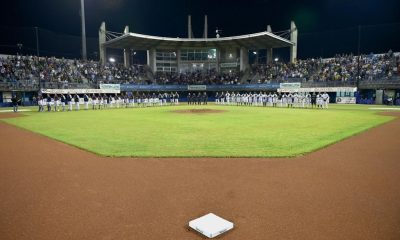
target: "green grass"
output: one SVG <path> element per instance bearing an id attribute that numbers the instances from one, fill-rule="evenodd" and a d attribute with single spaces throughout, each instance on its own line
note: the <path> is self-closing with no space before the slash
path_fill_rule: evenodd
<path id="1" fill-rule="evenodd" d="M 47 113 L 27 112 L 27 117 L 2 120 L 9 123 L 101 155 L 110 156 L 165 157 L 277 157 L 296 156 L 316 150 L 391 120 L 393 117 L 375 115 L 376 111 L 367 110 L 372 106 L 349 105 L 336 105 L 327 110 L 290 109 L 270 108 L 225 106 L 210 106 L 191 107 L 187 106 L 146 108 L 138 109 L 116 109 L 97 111 L 90 111 Z M 227 110 L 227 112 L 216 114 L 178 114 L 170 111 L 178 109 L 192 109 L 195 108 L 207 108 Z"/>

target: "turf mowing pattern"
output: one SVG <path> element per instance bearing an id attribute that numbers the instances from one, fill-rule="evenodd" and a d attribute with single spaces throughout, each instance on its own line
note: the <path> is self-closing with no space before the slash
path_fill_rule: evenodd
<path id="1" fill-rule="evenodd" d="M 177 106 L 125 109 L 95 110 L 74 112 L 42 113 L 32 112 L 24 113 L 27 117 L 2 120 L 9 123 L 101 155 L 123 157 L 127 156 L 138 157 L 284 157 L 301 155 L 321 148 L 391 120 L 394 117 L 375 115 L 376 111 L 367 110 L 369 106 L 350 105 L 346 106 L 336 105 L 327 110 L 273 108 L 251 107 L 221 106 L 210 105 L 206 106 L 192 106 L 182 105 Z M 187 109 L 207 109 L 224 110 L 224 112 L 199 114 L 201 113 L 187 114 L 177 113 L 173 111 Z"/>

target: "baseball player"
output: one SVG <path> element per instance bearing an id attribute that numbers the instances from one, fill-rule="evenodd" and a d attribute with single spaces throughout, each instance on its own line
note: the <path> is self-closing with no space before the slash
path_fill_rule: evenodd
<path id="1" fill-rule="evenodd" d="M 83 99 L 84 97 L 84 106 L 85 110 L 88 110 L 89 108 L 89 96 L 86 94 L 85 93 Z"/>
<path id="2" fill-rule="evenodd" d="M 58 95 L 56 94 L 55 93 L 54 100 L 54 111 L 57 112 L 58 111 L 59 99 Z"/>
<path id="3" fill-rule="evenodd" d="M 180 94 L 179 96 L 178 92 L 175 92 L 175 104 L 178 105 L 179 105 L 179 100 Z"/>
<path id="4" fill-rule="evenodd" d="M 293 97 L 292 93 L 289 92 L 287 96 L 287 107 L 289 108 L 293 108 Z"/>
<path id="5" fill-rule="evenodd" d="M 60 100 L 61 98 L 60 102 L 61 101 L 62 110 L 64 113 L 65 109 L 66 98 L 64 94 L 61 94 Z"/>
<path id="6" fill-rule="evenodd" d="M 66 98 L 68 105 L 68 111 L 72 111 L 72 99 L 73 101 L 72 95 L 68 93 Z"/>
<path id="7" fill-rule="evenodd" d="M 273 107 L 277 107 L 278 100 L 278 96 L 275 91 L 272 95 L 272 99 Z"/>
<path id="8" fill-rule="evenodd" d="M 323 104 L 323 108 L 328 109 L 329 101 L 329 93 L 328 95 L 325 91 L 324 94 L 322 96 Z"/>
<path id="9" fill-rule="evenodd" d="M 323 104 L 322 95 L 323 94 L 319 93 L 317 95 L 317 108 L 321 108 L 322 110 Z"/>
<path id="10" fill-rule="evenodd" d="M 208 104 L 208 96 L 206 92 L 203 93 L 202 101 L 203 99 L 203 104 L 206 105 Z"/>
<path id="11" fill-rule="evenodd" d="M 52 99 L 50 95 L 48 94 L 47 93 L 46 103 L 47 107 L 47 111 L 50 112 L 51 111 L 51 107 Z"/>
<path id="12" fill-rule="evenodd" d="M 80 99 L 78 94 L 76 93 L 74 97 L 75 106 L 75 110 L 78 111 L 80 110 Z"/>
<path id="13" fill-rule="evenodd" d="M 91 100 L 92 106 L 92 110 L 96 110 L 97 99 L 95 95 L 96 94 L 92 94 L 91 98 L 92 102 Z"/>

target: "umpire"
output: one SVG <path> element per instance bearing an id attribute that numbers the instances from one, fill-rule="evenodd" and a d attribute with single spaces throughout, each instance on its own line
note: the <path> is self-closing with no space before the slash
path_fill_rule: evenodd
<path id="1" fill-rule="evenodd" d="M 12 104 L 13 108 L 14 113 L 15 112 L 18 112 L 18 104 L 21 100 L 15 95 L 13 95 L 13 97 L 11 99 Z"/>

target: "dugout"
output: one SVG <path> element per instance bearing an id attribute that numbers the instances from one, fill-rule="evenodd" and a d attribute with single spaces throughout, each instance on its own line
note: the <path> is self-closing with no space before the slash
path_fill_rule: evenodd
<path id="1" fill-rule="evenodd" d="M 4 92 L 0 92 L 0 107 L 11 107 L 11 100 L 12 96 L 16 95 L 21 101 L 20 105 L 25 106 L 30 106 L 35 105 L 35 100 L 37 96 L 37 92 L 35 91 L 2 91 Z"/>

